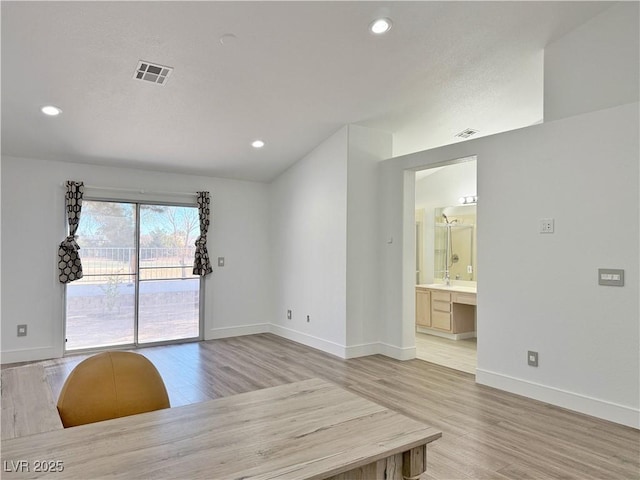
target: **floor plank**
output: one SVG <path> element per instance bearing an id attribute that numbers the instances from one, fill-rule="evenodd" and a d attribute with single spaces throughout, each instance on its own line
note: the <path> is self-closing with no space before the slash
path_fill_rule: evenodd
<path id="1" fill-rule="evenodd" d="M 154 363 L 164 378 L 173 407 L 316 377 L 331 381 L 357 394 L 442 430 L 443 437 L 429 446 L 427 472 L 421 480 L 460 479 L 533 479 L 550 478 L 583 479 L 640 479 L 640 431 L 476 384 L 473 375 L 416 359 L 403 362 L 378 355 L 348 360 L 341 359 L 270 334 L 263 334 L 195 343 L 138 349 Z M 69 371 L 85 356 L 72 356 L 43 362 L 55 399 Z"/>

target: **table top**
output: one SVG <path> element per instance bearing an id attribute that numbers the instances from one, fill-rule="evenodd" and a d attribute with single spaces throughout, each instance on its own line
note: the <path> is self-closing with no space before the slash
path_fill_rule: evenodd
<path id="1" fill-rule="evenodd" d="M 0 376 L 1 394 L 1 439 L 4 440 L 27 435 L 64 429 L 54 402 L 51 390 L 46 379 L 43 366 L 39 364 L 34 364 L 11 368 L 2 369 Z"/>
<path id="2" fill-rule="evenodd" d="M 73 478 L 228 478 L 261 479 L 292 478 L 317 479 L 339 474 L 433 441 L 442 436 L 440 431 L 374 403 L 320 379 L 312 379 L 194 404 L 2 441 L 2 478 L 38 478 L 42 477 Z"/>

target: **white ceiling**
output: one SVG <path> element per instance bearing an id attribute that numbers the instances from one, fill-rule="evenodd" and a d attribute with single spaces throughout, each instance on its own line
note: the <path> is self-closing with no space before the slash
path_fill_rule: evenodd
<path id="1" fill-rule="evenodd" d="M 269 182 L 343 125 L 351 122 L 394 133 L 394 154 L 402 154 L 456 141 L 454 134 L 470 126 L 484 135 L 536 123 L 542 120 L 542 51 L 544 46 L 612 5 L 606 2 L 33 2 L 2 2 L 2 155 L 154 169 Z M 139 59 L 175 67 L 165 87 L 132 79 Z M 394 20 L 393 29 L 385 36 L 375 37 L 366 30 L 370 21 L 384 15 Z M 63 114 L 55 118 L 44 117 L 38 109 L 49 103 L 63 108 Z M 260 137 L 267 145 L 256 151 L 249 144 Z M 232 33 L 236 41 L 221 43 L 220 37 Z"/>

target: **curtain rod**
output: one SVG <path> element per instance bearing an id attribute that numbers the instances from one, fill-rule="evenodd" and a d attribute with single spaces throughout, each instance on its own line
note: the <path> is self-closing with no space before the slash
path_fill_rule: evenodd
<path id="1" fill-rule="evenodd" d="M 121 192 L 143 194 L 149 194 L 179 196 L 195 196 L 198 194 L 195 192 L 165 192 L 142 189 L 124 188 L 112 187 L 108 187 L 89 185 L 84 185 L 85 188 L 95 190 L 116 191 Z M 67 186 L 64 182 L 60 184 L 63 188 Z"/>

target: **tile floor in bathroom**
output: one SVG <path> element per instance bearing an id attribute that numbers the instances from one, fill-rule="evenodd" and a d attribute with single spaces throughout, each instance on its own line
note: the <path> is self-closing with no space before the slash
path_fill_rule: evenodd
<path id="1" fill-rule="evenodd" d="M 420 333 L 416 333 L 416 357 L 419 359 L 475 375 L 477 363 L 477 339 L 453 340 L 432 335 Z"/>

